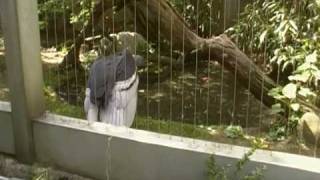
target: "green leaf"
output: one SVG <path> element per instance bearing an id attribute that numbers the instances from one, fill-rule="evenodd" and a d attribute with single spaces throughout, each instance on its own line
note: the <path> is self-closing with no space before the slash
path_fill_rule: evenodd
<path id="1" fill-rule="evenodd" d="M 296 84 L 290 83 L 286 85 L 282 90 L 282 92 L 284 96 L 290 99 L 294 99 L 296 98 L 297 86 Z"/>
<path id="2" fill-rule="evenodd" d="M 243 130 L 241 126 L 235 126 L 231 125 L 227 127 L 224 131 L 225 135 L 230 138 L 237 138 L 243 136 Z"/>
<path id="3" fill-rule="evenodd" d="M 280 87 L 276 87 L 276 88 L 271 89 L 268 94 L 269 96 L 273 96 L 280 95 L 281 89 Z"/>
<path id="4" fill-rule="evenodd" d="M 308 88 L 301 87 L 298 93 L 300 95 L 304 97 L 312 96 L 316 96 L 317 95 Z"/>
<path id="5" fill-rule="evenodd" d="M 300 104 L 296 103 L 294 103 L 289 106 L 291 107 L 293 111 L 298 111 L 300 108 Z"/>
<path id="6" fill-rule="evenodd" d="M 278 114 L 285 111 L 284 110 L 283 108 L 282 108 L 280 103 L 279 103 L 272 105 L 271 112 L 271 114 Z"/>
<path id="7" fill-rule="evenodd" d="M 304 63 L 297 68 L 298 73 L 299 72 L 307 70 L 311 68 L 311 64 L 308 62 L 306 62 Z"/>
<path id="8" fill-rule="evenodd" d="M 268 93 L 268 95 L 274 97 L 276 99 L 280 100 L 281 99 L 285 99 L 286 97 L 281 94 L 282 88 L 280 87 L 275 88 L 271 89 Z"/>
<path id="9" fill-rule="evenodd" d="M 298 31 L 298 27 L 296 23 L 297 22 L 295 22 L 292 20 L 289 21 L 290 25 L 291 23 L 291 28 L 292 26 L 294 30 L 297 31 Z"/>
<path id="10" fill-rule="evenodd" d="M 285 69 L 289 66 L 287 65 L 293 64 L 289 61 L 286 61 L 283 65 L 282 70 L 284 73 Z"/>
<path id="11" fill-rule="evenodd" d="M 310 77 L 310 73 L 306 72 L 305 72 L 301 74 L 298 74 L 290 76 L 289 77 L 288 79 L 291 81 L 297 81 L 304 82 L 304 83 L 308 81 Z"/>
<path id="12" fill-rule="evenodd" d="M 259 37 L 260 41 L 259 46 L 260 46 L 264 43 L 266 36 L 268 32 L 268 30 L 266 30 L 260 35 L 260 39 Z"/>
<path id="13" fill-rule="evenodd" d="M 308 55 L 307 57 L 306 55 L 306 62 L 311 63 L 316 63 L 317 61 L 317 54 L 315 50 L 313 53 Z"/>

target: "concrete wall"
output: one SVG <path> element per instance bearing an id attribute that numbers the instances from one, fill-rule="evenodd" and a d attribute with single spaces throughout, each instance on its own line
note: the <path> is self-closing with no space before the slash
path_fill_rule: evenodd
<path id="1" fill-rule="evenodd" d="M 211 154 L 214 154 L 215 159 L 219 165 L 235 164 L 249 149 L 242 147 L 190 139 L 160 134 L 144 131 L 111 126 L 99 123 L 90 124 L 86 121 L 49 114 L 41 119 L 34 121 L 33 127 L 36 157 L 39 162 L 65 170 L 93 178 L 98 179 L 127 180 L 170 180 L 174 179 L 195 180 L 203 180 L 207 179 L 207 162 Z M 308 157 L 284 153 L 259 150 L 252 156 L 250 163 L 246 166 L 245 171 L 248 172 L 252 170 L 257 166 L 266 165 L 267 169 L 264 173 L 265 179 L 305 179 L 316 180 L 320 179 L 320 160 L 315 158 Z M 14 154 L 14 144 L 9 103 L 0 102 L 0 152 L 5 153 Z"/>
<path id="2" fill-rule="evenodd" d="M 13 131 L 11 115 L 11 107 L 9 103 L 0 101 L 0 152 L 1 152 L 9 154 L 14 154 L 14 142 Z"/>
<path id="3" fill-rule="evenodd" d="M 88 124 L 88 121 L 49 114 L 47 114 L 40 119 L 33 122 L 33 131 L 35 151 L 37 162 L 42 163 L 78 174 L 96 179 L 129 180 L 171 180 L 175 179 L 192 180 L 207 180 L 207 162 L 212 153 L 219 166 L 231 164 L 233 165 L 250 149 L 242 147 L 172 136 L 139 130 L 117 127 L 99 123 Z M 283 179 L 298 180 L 302 179 L 315 180 L 320 179 L 320 159 L 286 153 L 257 150 L 246 167 L 244 171 L 249 172 L 258 166 L 266 165 L 267 168 L 264 174 L 265 179 Z M 12 130 L 10 107 L 9 103 L 0 102 L 0 152 L 5 153 L 14 154 L 14 142 Z M 236 178 L 237 174 L 231 174 Z"/>
<path id="4" fill-rule="evenodd" d="M 212 153 L 219 165 L 234 164 L 239 160 L 248 149 L 243 147 L 222 144 L 165 135 L 149 132 L 111 126 L 99 123 L 89 124 L 86 121 L 49 114 L 47 116 L 35 122 L 34 127 L 35 148 L 38 161 L 52 165 L 73 172 L 86 176 L 98 179 L 127 180 L 171 180 L 175 179 L 192 180 L 203 180 L 208 179 L 206 172 L 208 159 Z M 316 180 L 320 179 L 320 159 L 284 153 L 258 150 L 252 157 L 252 160 L 246 168 L 247 172 L 251 171 L 258 165 L 266 165 L 267 169 L 264 173 L 266 179 L 301 179 Z"/>

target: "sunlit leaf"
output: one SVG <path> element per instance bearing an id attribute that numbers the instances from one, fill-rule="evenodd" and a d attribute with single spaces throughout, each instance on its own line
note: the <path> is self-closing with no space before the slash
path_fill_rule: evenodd
<path id="1" fill-rule="evenodd" d="M 300 95 L 304 97 L 312 96 L 316 96 L 317 95 L 313 92 L 312 92 L 310 88 L 307 88 L 301 87 L 298 93 Z"/>
<path id="2" fill-rule="evenodd" d="M 310 69 L 311 65 L 309 62 L 306 62 L 304 63 L 297 68 L 297 71 L 304 71 Z"/>
<path id="3" fill-rule="evenodd" d="M 296 98 L 297 86 L 296 84 L 290 83 L 286 85 L 282 90 L 282 92 L 284 96 L 290 99 L 294 99 Z"/>
<path id="4" fill-rule="evenodd" d="M 260 45 L 259 43 L 260 46 L 264 43 L 266 36 L 268 32 L 268 30 L 266 30 L 261 34 L 259 40 L 260 38 Z"/>
<path id="5" fill-rule="evenodd" d="M 298 31 L 298 28 L 295 21 L 291 20 L 289 22 L 293 28 L 297 31 Z"/>
<path id="6" fill-rule="evenodd" d="M 300 104 L 296 103 L 294 103 L 289 106 L 291 107 L 293 111 L 298 111 L 300 108 Z"/>
<path id="7" fill-rule="evenodd" d="M 294 76 L 289 76 L 289 80 L 292 81 L 297 81 L 304 82 L 304 83 L 308 81 L 310 77 L 310 74 L 307 72 L 305 72 L 301 74 L 292 75 Z"/>
<path id="8" fill-rule="evenodd" d="M 316 63 L 317 61 L 317 54 L 315 50 L 313 53 L 308 55 L 307 57 L 306 55 L 306 62 L 312 63 Z"/>

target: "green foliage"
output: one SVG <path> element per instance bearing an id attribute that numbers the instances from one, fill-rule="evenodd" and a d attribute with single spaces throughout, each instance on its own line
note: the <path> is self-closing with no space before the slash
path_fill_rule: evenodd
<path id="1" fill-rule="evenodd" d="M 176 10 L 183 16 L 186 21 L 195 32 L 198 32 L 199 35 L 204 36 L 210 36 L 213 32 L 214 34 L 216 29 L 221 29 L 221 24 L 223 21 L 221 7 L 223 7 L 223 0 L 198 0 L 200 1 L 192 0 L 171 0 L 169 1 Z"/>
<path id="2" fill-rule="evenodd" d="M 85 116 L 84 112 L 82 108 L 78 106 L 70 105 L 69 103 L 58 97 L 54 90 L 53 90 L 48 86 L 44 88 L 46 104 L 47 109 L 52 112 L 57 114 L 62 115 L 78 118 L 84 118 Z"/>
<path id="3" fill-rule="evenodd" d="M 208 162 L 207 167 L 208 165 L 208 172 L 209 180 L 225 180 L 229 179 L 227 177 L 227 173 L 225 167 L 222 167 L 218 166 L 215 160 L 213 155 L 209 158 Z"/>
<path id="4" fill-rule="evenodd" d="M 243 175 L 241 175 L 242 171 L 245 166 L 250 160 L 250 155 L 251 157 L 254 153 L 257 147 L 253 147 L 253 148 L 243 155 L 243 157 L 236 163 L 236 167 L 235 171 L 233 171 L 233 167 L 231 165 L 223 166 L 219 166 L 215 160 L 213 156 L 213 155 L 209 158 L 207 166 L 208 166 L 208 172 L 209 180 L 223 180 L 234 179 L 230 176 L 234 175 L 238 177 L 238 179 L 249 180 L 258 180 L 263 179 L 263 172 L 266 168 L 265 166 L 257 167 L 254 170 L 247 174 Z"/>
<path id="5" fill-rule="evenodd" d="M 36 167 L 38 166 L 33 166 L 32 169 L 33 172 L 31 173 L 33 173 L 32 180 L 49 180 L 49 173 L 48 169 L 44 168 Z"/>
<path id="6" fill-rule="evenodd" d="M 251 157 L 254 153 L 256 149 L 257 148 L 253 148 L 251 149 L 246 153 L 243 155 L 242 159 L 239 160 L 236 165 L 237 169 L 237 171 L 241 171 L 244 167 L 246 163 L 247 164 L 250 160 L 250 155 Z"/>
<path id="7" fill-rule="evenodd" d="M 279 141 L 284 140 L 287 134 L 286 133 L 285 124 L 277 122 L 273 124 L 272 125 L 269 131 L 268 138 L 273 141 Z"/>
<path id="8" fill-rule="evenodd" d="M 227 137 L 231 138 L 234 138 L 243 137 L 243 130 L 241 126 L 237 126 L 232 125 L 228 126 L 224 131 L 224 133 Z"/>
<path id="9" fill-rule="evenodd" d="M 269 94 L 279 101 L 272 107 L 274 114 L 279 113 L 288 115 L 288 122 L 283 124 L 285 128 L 279 126 L 280 123 L 276 123 L 276 128 L 272 129 L 272 136 L 283 136 L 283 129 L 286 134 L 296 128 L 299 119 L 304 113 L 303 107 L 297 99 L 302 98 L 311 104 L 317 103 L 317 95 L 319 95 L 320 69 L 319 55 L 320 41 L 320 4 L 318 0 L 285 1 L 271 0 L 258 0 L 247 6 L 241 16 L 240 22 L 232 28 L 227 31 L 234 39 L 238 39 L 239 45 L 254 57 L 263 58 L 265 66 L 274 69 L 278 68 L 280 73 L 277 75 L 285 75 L 284 71 L 289 72 L 289 77 L 279 79 L 288 79 L 283 82 L 279 82 L 281 86 L 270 91 Z"/>
<path id="10" fill-rule="evenodd" d="M 38 3 L 40 26 L 42 30 L 50 24 L 54 24 L 55 18 L 61 20 L 61 18 L 66 20 L 66 24 L 74 24 L 79 27 L 83 27 L 88 21 L 93 8 L 94 4 L 95 1 L 89 0 L 82 0 L 78 1 L 74 0 L 40 0 Z"/>

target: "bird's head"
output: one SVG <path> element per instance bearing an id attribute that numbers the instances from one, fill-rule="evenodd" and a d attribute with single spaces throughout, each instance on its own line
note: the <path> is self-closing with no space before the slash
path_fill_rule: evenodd
<path id="1" fill-rule="evenodd" d="M 142 56 L 138 55 L 133 55 L 133 57 L 135 61 L 136 66 L 139 67 L 143 67 L 145 65 L 144 60 L 144 58 Z"/>

